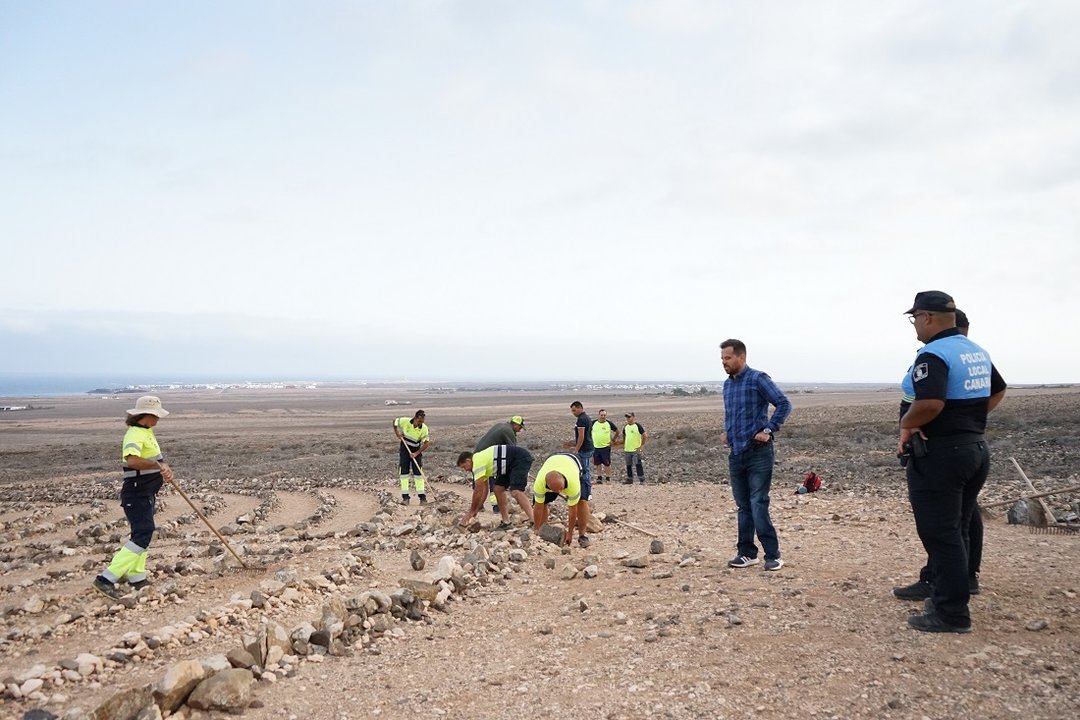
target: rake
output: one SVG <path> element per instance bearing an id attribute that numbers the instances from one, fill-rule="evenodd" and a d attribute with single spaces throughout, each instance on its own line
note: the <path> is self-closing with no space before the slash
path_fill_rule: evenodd
<path id="1" fill-rule="evenodd" d="M 243 560 L 215 527 L 210 522 L 174 480 L 170 479 L 168 481 L 173 488 L 187 503 L 198 517 L 213 533 L 223 545 L 232 555 L 241 566 L 236 572 L 253 577 L 257 577 L 264 574 L 266 568 L 250 566 Z"/>
<path id="2" fill-rule="evenodd" d="M 1042 498 L 1053 493 L 1037 493 L 1030 497 L 1037 500 L 1043 516 L 1043 524 L 1029 526 L 1029 532 L 1033 534 L 1072 534 L 1080 532 L 1080 524 L 1076 524 L 1056 522 L 1055 516 L 1050 508 Z M 1011 457 L 1009 459 L 1024 481 L 1030 491 L 1035 494 L 1036 490 L 1033 484 L 1015 458 Z"/>

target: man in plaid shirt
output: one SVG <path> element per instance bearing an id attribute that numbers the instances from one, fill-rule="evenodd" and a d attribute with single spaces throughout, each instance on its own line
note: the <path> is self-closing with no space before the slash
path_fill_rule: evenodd
<path id="1" fill-rule="evenodd" d="M 758 549 L 754 541 L 755 532 L 762 546 L 765 558 L 764 570 L 776 571 L 783 566 L 776 532 L 769 515 L 769 495 L 775 456 L 773 437 L 790 414 L 792 404 L 766 373 L 748 367 L 746 363 L 746 345 L 739 340 L 729 339 L 721 343 L 721 359 L 728 377 L 723 386 L 725 428 L 721 442 L 730 447 L 729 466 L 733 496 L 738 508 L 738 540 L 736 556 L 728 562 L 729 567 L 744 568 L 758 563 Z M 770 419 L 767 414 L 770 404 L 776 407 Z"/>

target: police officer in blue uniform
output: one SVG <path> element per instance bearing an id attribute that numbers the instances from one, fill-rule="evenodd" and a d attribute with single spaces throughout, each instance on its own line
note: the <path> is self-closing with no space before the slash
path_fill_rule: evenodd
<path id="1" fill-rule="evenodd" d="M 924 632 L 970 632 L 967 531 L 976 500 L 989 472 L 989 450 L 984 437 L 987 414 L 1003 399 L 1007 386 L 984 349 L 960 333 L 956 326 L 956 306 L 951 296 L 938 290 L 917 293 L 912 307 L 906 312 L 923 344 L 910 371 L 914 400 L 900 422 L 899 454 L 909 456 L 906 467 L 909 496 L 919 537 L 926 551 L 932 575 L 932 592 L 923 614 L 908 618 L 909 626 Z"/>

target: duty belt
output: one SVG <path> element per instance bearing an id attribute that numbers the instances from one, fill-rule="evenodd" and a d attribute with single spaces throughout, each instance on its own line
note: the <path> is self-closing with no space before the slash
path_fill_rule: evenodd
<path id="1" fill-rule="evenodd" d="M 954 446 L 980 443 L 985 441 L 985 436 L 981 433 L 960 433 L 958 434 L 930 437 L 927 441 L 928 446 L 932 447 L 937 446 Z"/>

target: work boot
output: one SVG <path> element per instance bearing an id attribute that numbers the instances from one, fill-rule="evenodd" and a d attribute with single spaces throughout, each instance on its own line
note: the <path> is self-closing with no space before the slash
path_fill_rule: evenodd
<path id="1" fill-rule="evenodd" d="M 119 600 L 123 595 L 116 584 L 99 575 L 95 579 L 92 584 L 94 589 L 101 594 L 112 600 Z"/>
<path id="2" fill-rule="evenodd" d="M 969 577 L 968 586 L 969 584 L 969 595 L 977 595 L 981 593 L 981 589 L 978 576 Z"/>
<path id="3" fill-rule="evenodd" d="M 903 600 L 919 601 L 929 598 L 932 594 L 932 586 L 928 583 L 920 580 L 907 586 L 898 586 L 893 588 L 893 593 L 896 598 Z"/>
<path id="4" fill-rule="evenodd" d="M 427 501 L 426 494 L 419 494 L 418 496 L 420 505 L 426 505 Z"/>
<path id="5" fill-rule="evenodd" d="M 148 579 L 144 579 L 142 580 L 134 581 L 129 583 L 129 587 L 137 591 L 140 591 L 150 586 L 152 582 Z"/>
<path id="6" fill-rule="evenodd" d="M 940 633 L 946 632 L 959 633 L 971 633 L 971 626 L 958 626 L 948 623 L 941 619 L 935 614 L 923 614 L 909 617 L 907 621 L 910 626 L 918 631 Z"/>
<path id="7" fill-rule="evenodd" d="M 410 503 L 410 495 L 406 494 L 402 494 L 402 498 L 401 503 L 403 505 L 409 505 Z"/>

